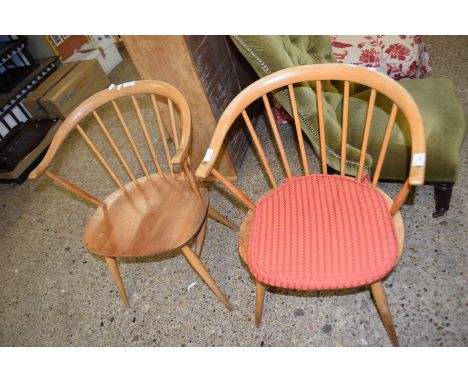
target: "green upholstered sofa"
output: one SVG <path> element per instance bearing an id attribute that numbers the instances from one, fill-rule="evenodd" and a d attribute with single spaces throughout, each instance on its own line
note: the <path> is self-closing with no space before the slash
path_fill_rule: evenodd
<path id="1" fill-rule="evenodd" d="M 435 184 L 436 208 L 436 217 L 448 210 L 452 187 L 457 178 L 459 166 L 459 153 L 466 133 L 466 129 L 463 109 L 454 92 L 453 84 L 449 79 L 439 78 L 402 80 L 399 83 L 408 90 L 418 105 L 424 119 L 427 147 L 426 183 Z M 285 68 L 299 65 L 335 62 L 329 36 L 260 36 L 231 36 L 233 42 L 256 72 L 261 77 Z M 326 140 L 327 160 L 330 167 L 335 170 L 340 169 L 341 118 L 342 94 L 337 83 L 329 82 L 324 85 Z M 354 86 L 351 91 L 346 171 L 351 175 L 356 173 L 359 160 L 360 149 L 370 90 Z M 410 153 L 408 145 L 409 129 L 400 113 L 392 133 L 387 155 L 393 159 L 385 161 L 380 179 L 391 180 L 404 180 L 408 175 Z M 310 84 L 302 84 L 297 89 L 297 100 L 302 128 L 316 152 L 319 153 L 318 128 L 317 124 L 314 87 Z M 366 162 L 367 171 L 372 174 L 376 161 L 377 150 L 380 146 L 391 106 L 388 100 L 380 95 L 376 101 L 376 108 L 374 112 Z M 285 91 L 275 93 L 276 100 L 291 114 L 290 102 Z"/>

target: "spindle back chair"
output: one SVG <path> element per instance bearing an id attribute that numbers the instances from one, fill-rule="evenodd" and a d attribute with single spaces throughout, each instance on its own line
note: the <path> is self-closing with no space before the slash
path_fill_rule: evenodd
<path id="1" fill-rule="evenodd" d="M 88 98 L 67 117 L 56 133 L 43 160 L 30 174 L 29 179 L 35 179 L 44 174 L 68 190 L 94 204 L 97 208 L 85 227 L 83 241 L 88 250 L 104 257 L 125 304 L 128 305 L 128 299 L 116 262 L 117 257 L 153 256 L 180 248 L 188 261 L 221 301 L 230 309 L 230 304 L 199 259 L 206 230 L 207 215 L 234 229 L 233 225 L 208 206 L 208 194 L 206 189 L 200 189 L 191 170 L 188 153 L 191 135 L 191 123 L 189 107 L 182 94 L 173 86 L 159 81 L 146 80 L 125 83 L 102 91 Z M 63 142 L 75 128 L 94 154 L 104 169 L 116 184 L 117 189 L 103 200 L 98 199 L 93 194 L 52 172 L 48 168 Z M 106 138 L 93 139 L 84 126 L 92 119 Z M 153 114 L 151 127 L 144 118 L 145 112 L 140 103 L 142 96 L 149 106 L 148 114 Z M 120 124 L 110 129 L 108 123 L 112 118 L 103 118 L 104 111 L 114 115 L 113 123 Z M 196 236 L 196 249 L 195 254 L 187 243 Z M 104 150 L 114 154 L 114 168 Z M 122 107 L 134 111 L 131 121 Z M 117 162 L 121 175 L 125 173 L 128 179 L 121 177 L 115 167 Z M 151 164 L 145 163 L 147 157 L 151 157 Z M 156 135 L 161 143 L 155 146 Z M 165 158 L 166 164 L 160 161 L 161 156 Z M 141 139 L 136 140 L 137 132 Z M 170 116 L 163 115 L 165 110 Z M 131 162 L 137 169 L 132 169 Z M 136 126 L 132 126 L 133 119 Z"/>
<path id="2" fill-rule="evenodd" d="M 398 343 L 381 280 L 391 271 L 396 264 L 403 248 L 403 222 L 399 211 L 407 196 L 411 186 L 424 184 L 425 144 L 422 117 L 413 99 L 403 87 L 388 77 L 365 68 L 341 64 L 319 64 L 290 68 L 276 72 L 257 81 L 242 91 L 228 106 L 220 119 L 204 160 L 197 169 L 196 176 L 201 180 L 213 174 L 249 210 L 240 229 L 239 252 L 256 281 L 256 326 L 260 325 L 266 285 L 302 290 L 339 289 L 369 284 L 392 345 Z M 213 167 L 227 133 L 234 122 L 241 114 L 244 120 L 272 188 L 269 192 L 255 202 Z M 394 123 L 398 110 L 404 114 L 411 128 L 412 160 L 408 178 L 394 200 L 378 189 L 377 184 Z M 322 82 L 327 80 L 344 81 L 341 156 L 341 171 L 339 175 L 327 175 L 327 167 Z M 345 175 L 346 143 L 348 124 L 349 89 L 351 83 L 366 85 L 371 89 L 368 110 L 363 133 L 362 148 L 358 172 L 354 179 Z M 312 83 L 316 96 L 316 110 L 320 135 L 321 175 L 310 173 L 296 101 L 296 87 L 301 87 Z M 290 99 L 303 174 L 293 175 L 267 94 L 276 91 L 287 91 Z M 365 158 L 377 91 L 393 102 L 376 167 L 370 184 L 363 183 Z M 261 143 L 246 111 L 247 107 L 261 97 L 287 179 L 281 186 L 274 175 Z"/>

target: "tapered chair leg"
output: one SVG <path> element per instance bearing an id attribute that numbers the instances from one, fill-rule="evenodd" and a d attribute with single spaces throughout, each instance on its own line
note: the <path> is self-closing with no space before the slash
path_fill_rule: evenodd
<path id="1" fill-rule="evenodd" d="M 240 231 L 239 230 L 239 227 L 238 227 L 232 223 L 226 218 L 218 212 L 218 211 L 211 207 L 209 207 L 208 212 L 208 216 L 213 219 L 226 226 L 236 232 Z"/>
<path id="2" fill-rule="evenodd" d="M 125 305 L 128 306 L 128 299 L 127 294 L 123 285 L 120 273 L 117 266 L 116 259 L 112 257 L 105 257 L 105 260 L 114 280 L 115 283 L 123 300 Z"/>
<path id="3" fill-rule="evenodd" d="M 199 232 L 196 238 L 195 253 L 200 257 L 202 250 L 206 234 L 207 226 L 207 219 L 205 219 L 205 220 L 202 227 Z"/>
<path id="4" fill-rule="evenodd" d="M 232 306 L 209 273 L 208 272 L 198 256 L 192 251 L 190 247 L 184 246 L 182 249 L 182 251 L 187 260 L 190 264 L 203 280 L 219 299 L 229 310 L 233 310 Z"/>
<path id="5" fill-rule="evenodd" d="M 383 285 L 381 281 L 371 284 L 371 291 L 376 303 L 377 308 L 381 317 L 388 335 L 393 346 L 399 346 L 399 345 L 393 322 L 389 308 L 385 291 Z"/>
<path id="6" fill-rule="evenodd" d="M 263 309 L 265 294 L 266 289 L 265 285 L 256 280 L 256 307 L 255 320 L 255 324 L 257 328 L 260 326 L 261 322 Z"/>

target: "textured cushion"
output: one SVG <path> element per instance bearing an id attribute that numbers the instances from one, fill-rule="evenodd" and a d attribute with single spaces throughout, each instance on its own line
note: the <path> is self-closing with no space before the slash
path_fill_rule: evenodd
<path id="1" fill-rule="evenodd" d="M 248 266 L 255 278 L 264 284 L 293 289 L 312 290 L 348 288 L 369 284 L 384 277 L 392 270 L 398 260 L 398 244 L 395 229 L 384 197 L 376 190 L 355 180 L 334 175 L 309 175 L 294 178 L 263 197 L 257 204 L 250 233 L 248 249 Z"/>

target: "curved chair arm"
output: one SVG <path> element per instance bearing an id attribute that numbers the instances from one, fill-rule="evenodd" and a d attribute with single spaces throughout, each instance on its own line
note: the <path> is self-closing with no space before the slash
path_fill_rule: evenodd
<path id="1" fill-rule="evenodd" d="M 174 164 L 179 166 L 185 159 L 187 155 L 191 136 L 191 130 L 190 126 L 191 120 L 189 107 L 183 95 L 174 87 L 164 82 L 152 80 L 142 80 L 129 82 L 115 86 L 111 88 L 100 91 L 87 99 L 72 111 L 59 128 L 53 139 L 45 156 L 36 168 L 29 174 L 29 179 L 35 179 L 39 177 L 46 171 L 61 145 L 71 131 L 81 120 L 100 106 L 107 103 L 126 96 L 133 96 L 139 94 L 151 94 L 164 96 L 176 103 L 180 110 L 181 120 L 181 138 L 179 143 L 179 147 L 171 161 Z"/>
<path id="2" fill-rule="evenodd" d="M 196 171 L 196 176 L 201 179 L 206 179 L 214 166 L 220 151 L 221 146 L 232 124 L 242 111 L 254 101 L 265 94 L 289 84 L 315 80 L 327 80 L 350 81 L 368 86 L 385 95 L 393 101 L 405 116 L 411 128 L 412 151 L 409 178 L 409 185 L 422 185 L 424 181 L 426 150 L 423 121 L 418 108 L 408 91 L 395 81 L 381 73 L 373 71 L 363 67 L 341 64 L 319 64 L 317 65 L 307 65 L 284 69 L 264 77 L 255 82 L 243 90 L 228 106 L 220 119 L 204 159 Z"/>

